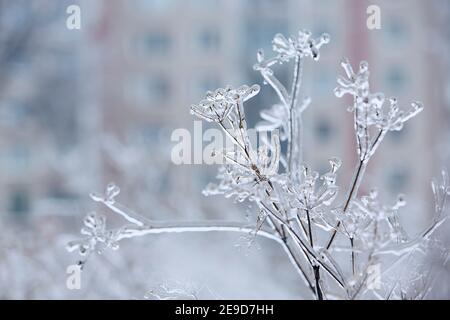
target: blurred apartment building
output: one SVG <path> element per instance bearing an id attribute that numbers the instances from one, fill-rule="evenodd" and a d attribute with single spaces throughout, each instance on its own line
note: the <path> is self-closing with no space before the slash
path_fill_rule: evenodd
<path id="1" fill-rule="evenodd" d="M 79 68 L 78 49 L 79 35 L 67 33 L 65 26 L 65 10 L 68 4 L 62 1 L 57 4 L 50 1 L 35 2 L 23 1 L 0 1 L 0 147 L 0 212 L 11 213 L 11 217 L 25 217 L 28 213 L 52 210 L 58 211 L 61 206 L 65 207 L 73 198 L 73 194 L 65 187 L 65 178 L 60 171 L 64 157 L 78 143 L 77 108 L 77 98 L 79 86 Z"/>
<path id="2" fill-rule="evenodd" d="M 252 70 L 257 49 L 265 48 L 267 56 L 271 54 L 270 41 L 276 33 L 293 34 L 300 28 L 310 29 L 315 36 L 328 31 L 333 41 L 323 49 L 320 62 L 307 61 L 304 72 L 303 92 L 314 100 L 305 115 L 305 158 L 316 170 L 325 171 L 328 157 L 336 155 L 344 159 L 343 182 L 348 184 L 356 158 L 353 143 L 352 117 L 345 111 L 348 100 L 336 98 L 333 93 L 337 75 L 343 73 L 339 65 L 341 58 L 347 55 L 356 68 L 361 59 L 368 60 L 372 71 L 372 90 L 397 96 L 401 106 L 407 108 L 414 99 L 424 101 L 426 111 L 406 125 L 403 132 L 389 134 L 367 173 L 367 183 L 386 191 L 388 197 L 398 193 L 407 193 L 411 211 L 431 210 L 432 205 L 424 205 L 422 201 L 431 199 L 429 179 L 436 174 L 440 165 L 435 148 L 449 109 L 444 112 L 442 97 L 443 83 L 436 73 L 445 78 L 439 63 L 445 55 L 429 51 L 431 41 L 429 26 L 433 25 L 437 33 L 446 30 L 445 19 L 433 19 L 434 14 L 446 5 L 436 0 L 434 8 L 419 0 L 398 1 L 267 0 L 253 1 L 223 0 L 137 0 L 129 1 L 112 0 L 108 1 L 81 1 L 83 15 L 87 15 L 79 41 L 78 69 L 81 74 L 75 87 L 80 85 L 81 104 L 73 105 L 80 128 L 77 136 L 89 161 L 89 175 L 100 173 L 91 181 L 97 188 L 111 180 L 124 183 L 128 193 L 134 192 L 132 183 L 122 181 L 125 174 L 110 164 L 110 156 L 101 151 L 101 137 L 112 135 L 125 145 L 135 143 L 144 151 L 144 159 L 136 169 L 143 180 L 153 169 L 161 194 L 174 193 L 187 199 L 197 199 L 199 191 L 214 175 L 216 169 L 203 166 L 169 166 L 158 176 L 161 161 L 170 161 L 170 134 L 173 129 L 183 127 L 193 129 L 189 106 L 202 98 L 205 91 L 231 84 L 262 83 L 261 76 Z M 268 86 L 264 86 L 261 94 L 249 103 L 250 122 L 257 121 L 258 111 L 276 101 Z M 379 4 L 382 15 L 382 29 L 370 31 L 366 27 L 366 7 L 371 4 Z M 25 180 L 34 181 L 39 191 L 27 190 L 30 200 L 41 197 L 43 179 L 30 178 L 41 165 L 32 160 L 26 168 L 34 173 L 26 174 L 21 170 L 19 175 Z M 2 178 L 2 204 L 14 203 L 14 188 Z M 290 69 L 283 66 L 275 70 L 290 85 Z M 30 140 L 34 137 L 44 146 L 41 135 L 33 134 L 26 141 L 27 148 L 34 147 Z M 14 148 L 19 140 L 2 138 L 1 142 Z M 165 148 L 155 149 L 155 141 L 160 141 Z M 47 154 L 47 151 L 33 152 L 29 154 Z M 49 140 L 49 148 L 54 148 L 54 142 Z M 209 206 L 218 204 L 216 198 Z M 11 180 L 20 181 L 15 175 Z"/>

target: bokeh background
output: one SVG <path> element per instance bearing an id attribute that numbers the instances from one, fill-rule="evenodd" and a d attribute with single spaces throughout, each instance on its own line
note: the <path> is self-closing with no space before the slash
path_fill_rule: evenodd
<path id="1" fill-rule="evenodd" d="M 361 59 L 370 63 L 373 90 L 398 97 L 401 106 L 406 107 L 415 99 L 423 102 L 426 110 L 406 125 L 403 131 L 389 134 L 369 168 L 362 192 L 376 186 L 387 203 L 401 193 L 405 194 L 409 205 L 400 213 L 410 235 L 416 233 L 431 220 L 434 207 L 430 185 L 431 178 L 439 175 L 441 168 L 450 168 L 450 28 L 450 0 L 388 0 L 188 0 L 68 0 L 54 1 L 0 0 L 0 298 L 151 298 L 150 292 L 164 283 L 188 283 L 203 298 L 300 298 L 302 291 L 291 266 L 277 246 L 263 240 L 249 250 L 237 235 L 161 235 L 124 242 L 120 250 L 95 257 L 86 265 L 81 290 L 67 290 L 65 267 L 77 261 L 76 254 L 68 254 L 64 248 L 66 242 L 77 237 L 84 215 L 93 210 L 107 214 L 112 225 L 122 222 L 91 201 L 88 195 L 93 191 L 102 191 L 108 182 L 115 181 L 121 188 L 120 202 L 152 219 L 246 219 L 253 210 L 246 205 L 237 205 L 226 199 L 202 197 L 201 191 L 214 177 L 217 167 L 202 165 L 174 165 L 170 159 L 171 146 L 170 135 L 175 128 L 194 128 L 188 106 L 199 101 L 206 91 L 227 85 L 260 84 L 263 92 L 247 106 L 251 125 L 258 121 L 259 111 L 275 103 L 276 97 L 252 68 L 260 47 L 270 56 L 272 38 L 277 33 L 290 35 L 301 29 L 310 29 L 315 36 L 325 31 L 331 35 L 331 43 L 323 47 L 320 62 L 308 61 L 305 66 L 302 94 L 312 97 L 312 104 L 304 115 L 305 159 L 314 170 L 325 171 L 328 157 L 337 156 L 345 162 L 339 178 L 343 188 L 348 184 L 356 161 L 352 118 L 346 110 L 349 101 L 333 95 L 337 75 L 343 74 L 338 62 L 347 56 L 356 68 Z M 81 7 L 81 30 L 68 30 L 66 8 L 73 3 Z M 366 8 L 373 3 L 381 8 L 381 30 L 368 30 Z M 450 298 L 449 286 L 444 282 L 430 297 Z M 281 80 L 290 82 L 291 66 L 287 65 L 275 69 Z M 441 270 L 449 277 L 448 265 Z"/>

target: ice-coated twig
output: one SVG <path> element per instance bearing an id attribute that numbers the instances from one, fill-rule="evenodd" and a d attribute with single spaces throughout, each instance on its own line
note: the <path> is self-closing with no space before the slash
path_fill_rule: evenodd
<path id="1" fill-rule="evenodd" d="M 347 79 L 339 76 L 338 81 L 339 86 L 335 90 L 336 97 L 341 97 L 346 94 L 353 95 L 354 105 L 348 110 L 354 113 L 354 125 L 356 137 L 359 160 L 350 189 L 343 208 L 343 213 L 346 213 L 353 199 L 357 196 L 368 162 L 378 148 L 388 131 L 400 131 L 403 127 L 404 123 L 416 115 L 423 110 L 422 104 L 418 102 L 412 103 L 412 108 L 407 112 L 400 111 L 395 98 L 390 98 L 390 106 L 387 114 L 383 109 L 385 99 L 383 93 L 371 93 L 369 83 L 369 67 L 367 61 L 361 61 L 358 73 L 354 72 L 349 60 L 345 59 L 340 63 L 346 73 Z M 326 245 L 327 249 L 331 247 L 341 223 L 339 221 L 334 230 Z M 370 133 L 370 127 L 374 127 L 379 131 L 373 139 Z M 355 265 L 355 254 L 352 250 L 352 265 Z M 354 245 L 354 239 L 350 238 L 352 249 Z"/>
<path id="2" fill-rule="evenodd" d="M 104 195 L 100 195 L 95 193 L 91 193 L 90 196 L 95 202 L 99 202 L 103 204 L 116 213 L 120 215 L 128 221 L 139 226 L 143 226 L 146 222 L 150 222 L 146 218 L 137 214 L 119 203 L 116 202 L 115 197 L 119 195 L 121 189 L 113 183 L 107 185 Z"/>
<path id="3" fill-rule="evenodd" d="M 120 228 L 108 230 L 105 229 L 105 217 L 92 213 L 86 217 L 85 224 L 93 229 L 101 231 L 93 232 L 83 231 L 82 234 L 87 235 L 84 239 L 69 242 L 67 248 L 70 252 L 79 249 L 80 253 L 84 254 L 89 245 L 93 247 L 88 249 L 94 250 L 97 243 L 110 244 L 114 244 L 117 246 L 118 242 L 124 239 L 143 236 L 150 234 L 172 233 L 201 232 L 229 232 L 250 233 L 273 240 L 279 243 L 282 243 L 281 239 L 272 231 L 261 228 L 256 231 L 255 226 L 240 222 L 224 221 L 212 221 L 162 222 L 153 222 L 149 225 L 143 225 L 139 226 L 133 225 L 124 226 Z"/>

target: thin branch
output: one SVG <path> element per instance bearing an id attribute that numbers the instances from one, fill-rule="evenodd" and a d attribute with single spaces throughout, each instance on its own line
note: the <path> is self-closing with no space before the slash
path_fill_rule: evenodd
<path id="1" fill-rule="evenodd" d="M 253 226 L 239 222 L 217 221 L 210 220 L 212 221 L 184 222 L 163 222 L 153 223 L 150 225 L 145 225 L 140 227 L 128 226 L 121 228 L 117 240 L 121 240 L 127 238 L 131 238 L 150 234 L 173 233 L 200 232 L 225 232 L 254 233 L 259 236 L 276 241 L 281 244 L 282 240 L 277 235 L 270 231 L 262 229 L 255 233 L 255 226 Z"/>
<path id="2" fill-rule="evenodd" d="M 292 88 L 292 92 L 290 97 L 289 120 L 290 134 L 288 144 L 287 156 L 288 160 L 288 169 L 291 174 L 295 171 L 293 167 L 294 166 L 293 161 L 295 160 L 301 163 L 301 158 L 298 150 L 301 150 L 301 135 L 298 128 L 301 114 L 297 114 L 297 110 L 298 98 L 301 84 L 301 80 L 303 60 L 300 56 L 296 56 Z M 296 147 L 294 147 L 294 143 L 298 143 Z M 297 166 L 301 164 L 298 162 Z"/>
<path id="3" fill-rule="evenodd" d="M 344 205 L 343 212 L 346 213 L 348 209 L 351 202 L 356 195 L 359 189 L 360 183 L 366 167 L 366 162 L 361 160 L 356 170 L 353 181 L 352 180 L 351 188 Z M 327 243 L 326 247 L 327 251 L 331 246 L 334 240 L 337 233 L 337 231 L 340 226 L 341 222 L 339 221 L 336 225 L 332 234 L 332 235 Z"/>

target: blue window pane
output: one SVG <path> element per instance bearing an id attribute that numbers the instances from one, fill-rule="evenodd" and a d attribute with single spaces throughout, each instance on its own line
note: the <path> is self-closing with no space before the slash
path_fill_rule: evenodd
<path id="1" fill-rule="evenodd" d="M 28 193 L 24 190 L 16 190 L 10 195 L 9 204 L 9 210 L 12 214 L 19 215 L 26 214 L 29 210 L 30 208 L 29 197 Z"/>
<path id="2" fill-rule="evenodd" d="M 201 50 L 215 50 L 219 48 L 220 44 L 220 35 L 218 31 L 216 30 L 204 30 L 199 33 L 198 38 L 198 43 Z"/>
<path id="3" fill-rule="evenodd" d="M 385 30 L 390 41 L 398 41 L 403 40 L 406 36 L 407 31 L 406 26 L 398 17 L 392 19 L 391 20 L 390 18 Z"/>
<path id="4" fill-rule="evenodd" d="M 391 173 L 388 177 L 387 183 L 389 188 L 391 192 L 395 193 L 404 192 L 407 185 L 409 181 L 409 176 L 408 171 L 404 168 L 399 168 L 396 170 L 391 172 Z"/>
<path id="5" fill-rule="evenodd" d="M 174 0 L 139 0 L 138 4 L 142 9 L 154 12 L 160 13 L 168 10 L 175 6 L 174 5 L 176 1 Z"/>
<path id="6" fill-rule="evenodd" d="M 150 101 L 161 102 L 165 100 L 166 99 L 168 99 L 170 91 L 170 86 L 169 81 L 168 81 L 164 78 L 156 78 L 151 80 L 150 80 L 148 89 L 149 91 L 149 95 Z"/>
<path id="7" fill-rule="evenodd" d="M 318 120 L 315 126 L 315 133 L 318 141 L 322 143 L 327 143 L 330 141 L 332 134 L 332 127 L 329 121 L 324 119 L 319 119 L 321 120 Z"/>
<path id="8" fill-rule="evenodd" d="M 394 68 L 390 68 L 386 76 L 386 78 L 389 88 L 394 91 L 399 91 L 403 90 L 406 82 L 406 78 L 404 73 L 403 70 L 399 69 L 400 68 L 392 67 Z"/>
<path id="9" fill-rule="evenodd" d="M 170 50 L 171 42 L 170 37 L 168 34 L 164 33 L 151 33 L 146 36 L 145 40 L 145 44 L 146 48 L 150 53 L 151 54 L 157 53 L 158 54 L 166 53 Z"/>

